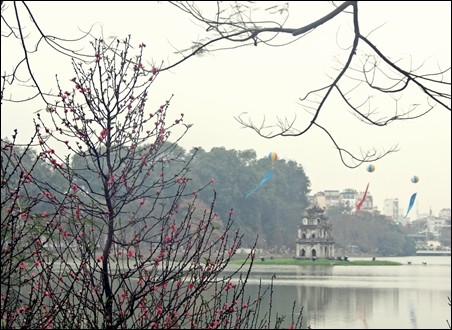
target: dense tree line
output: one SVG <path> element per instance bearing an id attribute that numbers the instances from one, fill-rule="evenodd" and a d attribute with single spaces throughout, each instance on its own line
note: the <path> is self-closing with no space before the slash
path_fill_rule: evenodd
<path id="1" fill-rule="evenodd" d="M 252 245 L 258 235 L 258 247 L 275 252 L 294 251 L 297 229 L 302 213 L 308 205 L 308 196 L 310 192 L 310 181 L 301 164 L 281 159 L 273 161 L 267 157 L 259 158 L 254 150 L 228 150 L 223 147 L 213 148 L 209 151 L 199 148 L 188 151 L 174 144 L 166 153 L 167 164 L 163 164 L 167 176 L 177 176 L 178 169 L 169 158 L 189 159 L 196 153 L 186 174 L 188 181 L 187 188 L 198 195 L 199 202 L 207 206 L 215 190 L 217 196 L 215 209 L 219 216 L 218 226 L 223 225 L 223 219 L 227 219 L 232 207 L 236 219 L 234 226 L 244 233 L 244 247 Z M 386 220 L 384 216 L 375 213 L 363 212 L 352 214 L 344 209 L 332 207 L 328 211 L 333 227 L 333 235 L 338 251 L 350 252 L 352 245 L 357 253 L 372 254 L 383 256 L 415 254 L 415 243 L 406 237 L 406 233 L 395 223 Z M 78 170 L 81 166 L 82 158 L 77 156 L 71 160 L 73 170 L 85 181 L 77 183 L 92 195 L 97 193 L 101 186 L 98 173 L 87 170 L 90 166 L 85 166 L 83 170 Z M 54 184 L 59 182 L 63 185 L 64 181 L 55 171 L 38 162 L 35 169 L 38 177 L 51 177 Z M 274 175 L 254 194 L 246 196 L 269 171 Z M 204 190 L 197 192 L 194 182 L 210 182 L 214 182 Z M 32 163 L 32 159 L 28 156 L 21 161 Z M 148 212 L 145 204 L 141 212 Z M 57 189 L 64 191 L 62 187 Z"/>
<path id="2" fill-rule="evenodd" d="M 352 252 L 378 256 L 393 256 L 414 255 L 416 251 L 415 242 L 410 238 L 406 236 L 407 232 L 395 222 L 387 220 L 383 215 L 374 212 L 360 211 L 359 213 L 351 214 L 340 207 L 331 207 L 328 212 L 332 223 L 333 234 L 336 244 L 336 251 L 347 253 Z"/>

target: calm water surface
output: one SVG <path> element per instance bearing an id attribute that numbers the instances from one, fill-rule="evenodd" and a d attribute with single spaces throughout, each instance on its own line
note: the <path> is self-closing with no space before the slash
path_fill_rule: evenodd
<path id="1" fill-rule="evenodd" d="M 249 295 L 256 296 L 259 280 L 268 285 L 274 273 L 274 312 L 290 316 L 294 300 L 303 309 L 303 327 L 310 325 L 313 329 L 449 329 L 447 321 L 451 322 L 451 308 L 447 297 L 451 297 L 451 257 L 416 257 L 379 258 L 381 259 L 401 262 L 402 266 L 336 266 L 332 267 L 318 266 L 271 266 L 257 265 L 253 267 L 252 276 L 247 286 Z M 360 258 L 349 258 L 354 261 Z"/>

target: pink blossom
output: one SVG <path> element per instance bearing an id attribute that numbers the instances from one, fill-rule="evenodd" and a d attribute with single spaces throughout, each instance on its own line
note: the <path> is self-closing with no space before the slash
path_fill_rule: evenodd
<path id="1" fill-rule="evenodd" d="M 133 247 L 129 249 L 128 253 L 128 257 L 130 258 L 134 256 L 135 252 L 134 248 Z"/>
<path id="2" fill-rule="evenodd" d="M 234 284 L 230 282 L 228 282 L 225 288 L 226 292 L 227 291 L 233 288 L 234 286 Z"/>
<path id="3" fill-rule="evenodd" d="M 108 129 L 102 129 L 102 131 L 100 133 L 99 140 L 102 141 L 103 141 L 106 136 L 108 135 L 109 131 Z"/>
<path id="4" fill-rule="evenodd" d="M 145 298 L 142 298 L 139 303 L 139 307 L 142 308 L 146 307 L 146 302 L 147 302 Z"/>
<path id="5" fill-rule="evenodd" d="M 26 265 L 22 260 L 19 264 L 19 267 L 24 270 L 26 269 Z"/>
<path id="6" fill-rule="evenodd" d="M 42 213 L 42 217 L 46 217 L 49 216 L 49 212 L 46 211 Z"/>
<path id="7" fill-rule="evenodd" d="M 142 313 L 142 317 L 145 318 L 149 317 L 150 311 L 149 307 L 145 307 L 143 312 Z"/>
<path id="8" fill-rule="evenodd" d="M 31 178 L 29 173 L 27 172 L 25 172 L 23 176 L 24 176 L 24 181 L 25 183 L 29 183 L 31 182 Z"/>
<path id="9" fill-rule="evenodd" d="M 21 307 L 20 307 L 18 311 L 19 313 L 23 313 L 24 312 L 28 309 L 28 306 L 26 305 Z"/>
<path id="10" fill-rule="evenodd" d="M 54 318 L 50 317 L 49 318 L 44 326 L 44 329 L 53 329 L 53 319 Z"/>
<path id="11" fill-rule="evenodd" d="M 235 213 L 233 209 L 231 209 L 229 213 L 230 216 L 234 215 Z"/>

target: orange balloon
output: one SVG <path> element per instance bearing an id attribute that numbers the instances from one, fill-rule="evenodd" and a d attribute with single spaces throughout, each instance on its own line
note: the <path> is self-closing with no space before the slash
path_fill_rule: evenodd
<path id="1" fill-rule="evenodd" d="M 276 152 L 270 152 L 268 156 L 269 159 L 273 161 L 277 160 L 278 158 L 278 157 Z"/>

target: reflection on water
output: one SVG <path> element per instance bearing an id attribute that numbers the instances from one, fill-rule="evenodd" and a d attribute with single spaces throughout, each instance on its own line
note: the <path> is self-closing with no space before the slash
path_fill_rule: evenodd
<path id="1" fill-rule="evenodd" d="M 403 258 L 383 258 L 401 262 L 402 266 L 337 266 L 333 267 L 311 266 L 265 266 L 257 265 L 253 268 L 252 277 L 248 284 L 248 294 L 255 296 L 258 282 L 269 284 L 275 273 L 273 299 L 274 313 L 291 315 L 294 300 L 303 310 L 303 326 L 311 325 L 315 329 L 448 329 L 447 320 L 451 320 L 451 310 L 447 300 L 451 295 L 451 257 L 405 257 Z"/>

